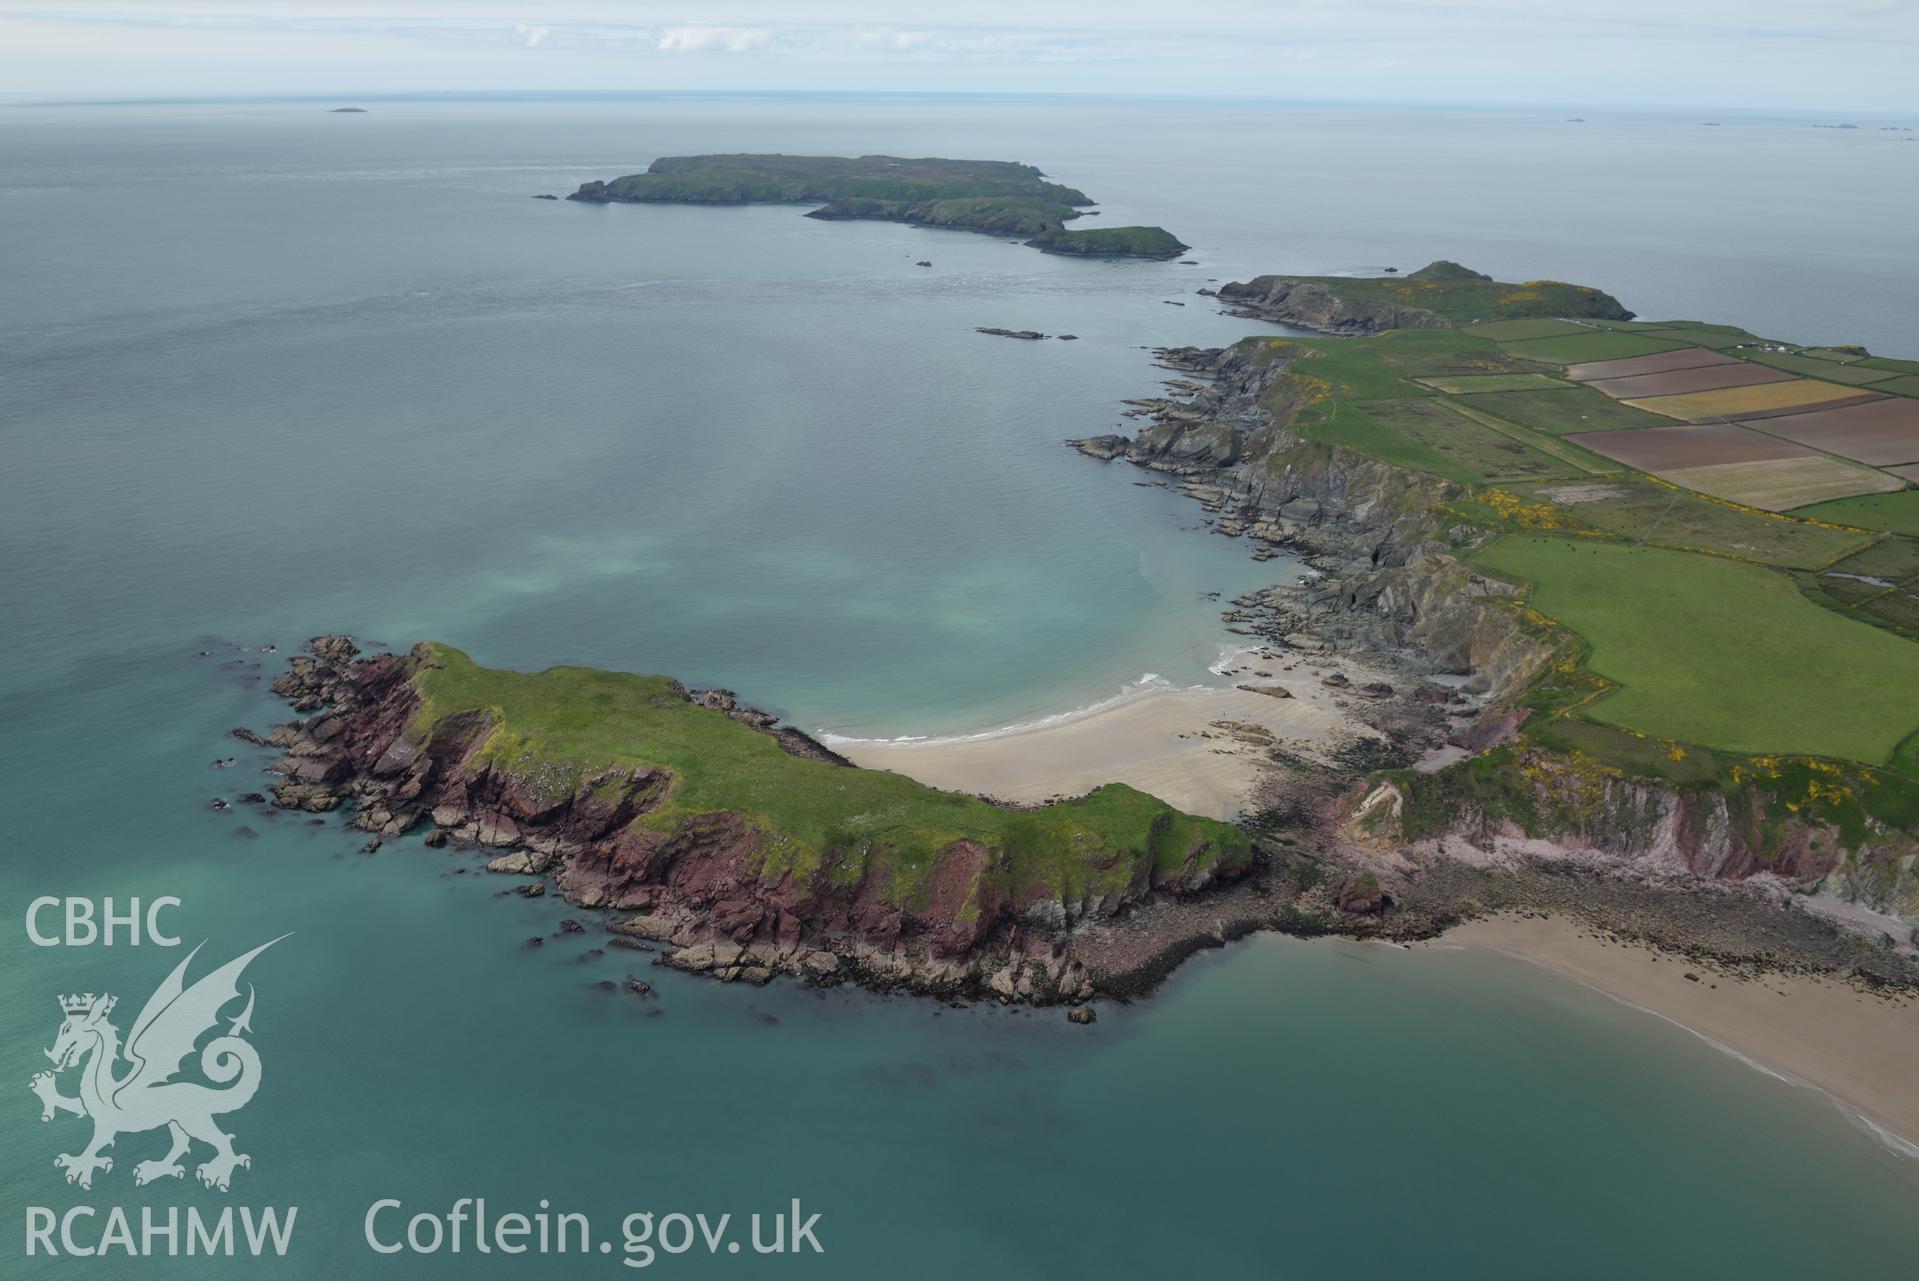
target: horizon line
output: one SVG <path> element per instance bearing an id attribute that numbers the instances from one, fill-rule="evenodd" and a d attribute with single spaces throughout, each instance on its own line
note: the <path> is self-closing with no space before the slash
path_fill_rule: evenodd
<path id="1" fill-rule="evenodd" d="M 1784 117 L 1857 115 L 1885 118 L 1919 118 L 1919 106 L 1901 111 L 1862 107 L 1798 107 L 1754 105 L 1644 104 L 1560 101 L 1495 101 L 1441 98 L 1357 98 L 1289 97 L 1240 93 L 1068 91 L 1064 90 L 762 89 L 735 88 L 711 89 L 489 89 L 318 91 L 155 94 L 98 98 L 83 93 L 64 97 L 0 95 L 0 107 L 110 107 L 177 106 L 254 103 L 467 102 L 546 99 L 581 101 L 638 100 L 665 98 L 818 98 L 1027 100 L 1132 101 L 1257 104 L 1280 106 L 1408 107 L 1525 111 L 1599 111 L 1630 114 L 1720 113 Z"/>

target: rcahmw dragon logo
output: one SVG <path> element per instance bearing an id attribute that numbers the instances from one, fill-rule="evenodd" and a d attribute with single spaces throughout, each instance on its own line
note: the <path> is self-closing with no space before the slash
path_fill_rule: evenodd
<path id="1" fill-rule="evenodd" d="M 257 1093 L 261 1072 L 259 1054 L 247 1041 L 255 996 L 249 984 L 245 1009 L 199 1051 L 200 1070 L 216 1087 L 174 1079 L 202 1036 L 219 1025 L 221 1009 L 240 996 L 238 980 L 248 964 L 280 939 L 275 938 L 186 986 L 185 973 L 204 942 L 182 961 L 145 1003 L 122 1046 L 118 1029 L 108 1020 L 118 1000 L 105 993 L 61 997 L 64 1018 L 53 1047 L 45 1052 L 55 1068 L 35 1075 L 29 1086 L 42 1102 L 43 1123 L 60 1111 L 93 1119 L 93 1137 L 80 1153 L 56 1155 L 53 1163 L 66 1171 L 66 1182 L 90 1189 L 95 1171 L 112 1172 L 113 1160 L 101 1154 L 121 1135 L 166 1127 L 172 1145 L 163 1157 L 134 1165 L 135 1184 L 185 1176 L 181 1161 L 196 1140 L 213 1148 L 213 1157 L 198 1166 L 195 1174 L 206 1187 L 227 1190 L 236 1167 L 250 1167 L 251 1157 L 239 1152 L 213 1118 L 242 1109 Z M 55 1074 L 80 1065 L 78 1098 L 60 1094 Z M 129 1069 L 117 1075 L 122 1054 Z"/>

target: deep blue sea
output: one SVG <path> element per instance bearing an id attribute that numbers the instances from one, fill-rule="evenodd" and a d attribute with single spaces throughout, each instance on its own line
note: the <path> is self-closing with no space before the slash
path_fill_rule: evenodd
<path id="1" fill-rule="evenodd" d="M 0 589 L 7 622 L 0 733 L 0 1275 L 619 1277 L 625 1213 L 769 1214 L 801 1200 L 824 1255 L 658 1254 L 650 1270 L 693 1276 L 977 1277 L 1896 1278 L 1919 1252 L 1919 1173 L 1817 1095 L 1761 1074 L 1673 1026 L 1497 955 L 1259 938 L 1193 961 L 1154 999 L 1074 1029 L 1057 1016 L 780 987 L 751 991 L 665 974 L 556 930 L 564 905 L 509 897 L 468 858 L 397 841 L 370 859 L 342 826 L 208 807 L 257 785 L 262 757 L 224 734 L 286 717 L 264 688 L 290 651 L 321 630 L 393 645 L 440 639 L 494 665 L 605 665 L 724 685 L 815 730 L 866 736 L 975 732 L 1099 701 L 1145 679 L 1201 682 L 1227 642 L 1214 602 L 1289 572 L 1198 530 L 1197 507 L 1060 447 L 1063 438 L 1119 429 L 1124 399 L 1155 392 L 1150 346 L 1224 343 L 1261 327 L 1219 316 L 1194 289 L 1262 271 L 1370 271 L 1448 257 L 1506 279 L 1553 277 L 1602 286 L 1645 315 L 1730 321 L 1770 335 L 1919 357 L 1916 135 L 1756 117 L 1490 113 L 1126 101 L 687 97 L 631 100 L 372 101 L 362 116 L 304 103 L 0 108 Z M 183 900 L 168 919 L 210 965 L 292 930 L 253 966 L 262 1092 L 227 1121 L 252 1159 L 227 1194 L 130 1178 L 164 1138 L 127 1135 L 89 1193 L 65 1185 L 51 1160 L 83 1136 L 26 1092 L 71 991 L 115 991 L 126 1022 L 181 955 L 159 947 L 37 948 L 23 925 L 36 895 Z M 807 220 L 794 208 L 599 207 L 531 200 L 679 153 L 745 150 L 1023 159 L 1103 201 L 1095 223 L 1161 223 L 1192 244 L 1195 264 L 1072 262 L 978 235 Z M 300 1207 L 291 1251 L 275 1260 L 24 1258 L 28 1208 L 212 1206 Z M 378 1231 L 483 1195 L 494 1212 L 584 1211 L 611 1254 L 383 1256 L 362 1240 L 368 1205 L 395 1197 Z M 1079 334 L 1075 344 L 981 337 L 978 324 Z M 651 1006 L 594 986 L 632 972 L 657 984 Z"/>

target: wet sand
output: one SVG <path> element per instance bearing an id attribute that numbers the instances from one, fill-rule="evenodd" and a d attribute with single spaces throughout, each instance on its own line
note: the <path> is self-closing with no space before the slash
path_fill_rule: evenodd
<path id="1" fill-rule="evenodd" d="M 1565 919 L 1497 918 L 1471 922 L 1447 933 L 1437 945 L 1488 948 L 1545 967 L 1671 1021 L 1779 1075 L 1821 1090 L 1890 1137 L 1888 1141 L 1919 1158 L 1919 1003 L 1907 998 L 1896 1002 L 1825 979 L 1782 975 L 1736 978 L 1691 964 L 1684 957 L 1602 940 Z"/>

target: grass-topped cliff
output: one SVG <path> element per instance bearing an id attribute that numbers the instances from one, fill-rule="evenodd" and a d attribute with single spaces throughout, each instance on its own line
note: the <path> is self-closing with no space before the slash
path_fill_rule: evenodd
<path id="1" fill-rule="evenodd" d="M 1171 258 L 1187 247 L 1159 227 L 1116 227 L 1089 233 L 1067 232 L 1063 225 L 1094 203 L 1084 192 L 1047 180 L 1036 167 L 1014 162 L 880 156 L 842 157 L 733 154 L 660 158 L 643 173 L 585 183 L 567 199 L 590 203 L 815 203 L 811 216 L 826 219 L 901 221 L 917 225 L 1031 237 L 1027 243 L 1049 252 L 1108 257 Z"/>
<path id="2" fill-rule="evenodd" d="M 1628 321 L 1634 315 L 1610 295 L 1594 288 L 1547 280 L 1504 283 L 1450 261 L 1440 260 L 1409 274 L 1369 278 L 1265 275 L 1220 286 L 1216 296 L 1244 315 L 1340 335 L 1367 335 L 1394 329 L 1450 326 L 1492 321 L 1560 316 Z"/>
<path id="3" fill-rule="evenodd" d="M 565 667 L 530 674 L 481 667 L 452 647 L 420 643 L 408 653 L 362 657 L 347 638 L 324 636 L 295 658 L 273 689 L 311 717 L 276 728 L 269 742 L 285 750 L 272 804 L 319 813 L 351 804 L 354 824 L 377 835 L 369 848 L 430 821 L 429 847 L 454 842 L 493 849 L 492 871 L 546 876 L 570 902 L 629 913 L 614 927 L 674 944 L 671 963 L 760 980 L 779 970 L 832 977 L 843 960 L 869 980 L 953 991 L 975 989 L 995 974 L 1002 996 L 1083 1000 L 1089 977 L 1055 948 L 1021 961 L 1023 930 L 1051 932 L 1087 914 L 1110 915 L 1149 893 L 1183 894 L 1238 875 L 1252 864 L 1251 837 L 1238 827 L 1182 813 L 1133 788 L 1110 784 L 1077 799 L 1021 810 L 927 787 L 898 774 L 854 768 L 813 741 L 715 690 L 694 698 L 672 678 Z"/>
<path id="4" fill-rule="evenodd" d="M 1039 893 L 1066 900 L 1115 892 L 1156 870 L 1171 872 L 1193 861 L 1237 865 L 1249 858 L 1248 838 L 1232 825 L 1188 815 L 1126 785 L 1107 785 L 1080 799 L 1031 810 L 1006 809 L 967 795 L 943 792 L 889 772 L 843 767 L 790 754 L 772 737 L 690 699 L 673 679 L 565 666 L 531 674 L 484 668 L 450 646 L 431 645 L 411 659 L 409 678 L 421 701 L 404 729 L 408 739 L 426 747 L 452 721 L 465 734 L 475 713 L 491 723 L 475 760 L 513 776 L 553 806 L 648 766 L 666 772 L 656 804 L 633 821 L 645 830 L 671 832 L 690 819 L 720 811 L 742 814 L 766 834 L 760 872 L 855 881 L 879 872 L 893 897 L 908 900 L 920 893 L 941 852 L 958 841 L 976 841 L 992 853 L 985 875 L 1012 899 Z"/>

